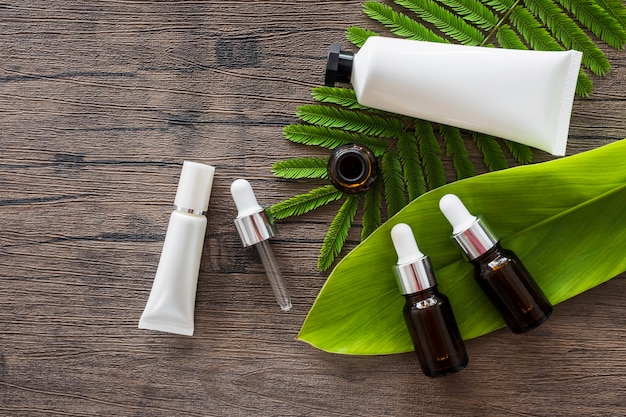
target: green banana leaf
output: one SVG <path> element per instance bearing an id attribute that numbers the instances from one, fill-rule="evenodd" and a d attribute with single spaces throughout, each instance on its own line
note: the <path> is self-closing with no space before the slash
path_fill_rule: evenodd
<path id="1" fill-rule="evenodd" d="M 626 139 L 581 154 L 539 164 L 523 166 L 490 173 L 451 183 L 421 196 L 390 219 L 347 255 L 333 270 L 306 318 L 297 338 L 327 352 L 364 355 L 401 353 L 414 350 L 402 314 L 404 300 L 396 285 L 393 269 L 397 259 L 390 235 L 391 227 L 401 222 L 409 224 L 412 228 L 421 251 L 429 255 L 439 282 L 439 289 L 449 297 L 461 332 L 465 339 L 475 338 L 504 326 L 504 322 L 473 280 L 473 266 L 466 261 L 450 237 L 451 227 L 439 210 L 438 201 L 445 193 L 457 194 L 473 214 L 482 216 L 501 239 L 502 245 L 515 251 L 554 305 L 604 282 L 626 270 Z"/>

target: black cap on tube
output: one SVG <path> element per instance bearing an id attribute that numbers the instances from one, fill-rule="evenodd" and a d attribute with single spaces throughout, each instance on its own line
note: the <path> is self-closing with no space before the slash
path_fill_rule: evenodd
<path id="1" fill-rule="evenodd" d="M 339 43 L 332 43 L 329 50 L 325 78 L 325 86 L 334 86 L 335 82 L 346 83 L 350 83 L 354 56 L 353 52 L 341 51 Z"/>

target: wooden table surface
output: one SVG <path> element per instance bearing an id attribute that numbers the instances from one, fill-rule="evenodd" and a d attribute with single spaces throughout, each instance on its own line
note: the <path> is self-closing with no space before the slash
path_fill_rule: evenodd
<path id="1" fill-rule="evenodd" d="M 383 30 L 363 15 L 360 1 L 55 1 L 19 1 L 0 3 L 0 415 L 5 416 L 400 416 L 423 415 L 478 416 L 626 416 L 626 274 L 557 306 L 549 323 L 522 337 L 503 330 L 468 342 L 470 367 L 452 376 L 433 380 L 422 376 L 414 354 L 366 357 L 327 354 L 294 339 L 327 275 L 316 270 L 317 254 L 335 206 L 282 222 L 273 246 L 293 297 L 294 311 L 282 314 L 276 305 L 256 253 L 242 248 L 232 222 L 236 211 L 229 192 L 230 183 L 241 176 L 250 180 L 264 206 L 310 189 L 310 184 L 276 180 L 269 171 L 270 163 L 293 156 L 325 156 L 326 151 L 288 142 L 281 133 L 283 126 L 296 122 L 295 107 L 312 102 L 310 88 L 321 84 L 328 44 L 344 40 L 344 30 L 353 24 Z M 185 337 L 136 329 L 154 278 L 182 162 L 185 158 L 217 167 L 197 293 L 195 336 Z M 593 77 L 596 88 L 592 98 L 575 100 L 568 155 L 626 137 L 626 62 L 624 52 L 605 48 L 615 69 L 605 78 Z M 349 247 L 356 245 L 356 236 L 350 236 Z"/>

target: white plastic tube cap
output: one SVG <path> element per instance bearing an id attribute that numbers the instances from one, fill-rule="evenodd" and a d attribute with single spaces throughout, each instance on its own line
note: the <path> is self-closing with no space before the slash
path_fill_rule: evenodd
<path id="1" fill-rule="evenodd" d="M 174 203 L 176 207 L 197 212 L 206 212 L 208 208 L 215 169 L 213 166 L 184 160 Z"/>
<path id="2" fill-rule="evenodd" d="M 419 249 L 416 243 L 411 227 L 404 223 L 396 224 L 392 229 L 391 234 L 392 239 L 398 258 L 397 264 L 402 265 L 416 262 L 425 257 L 424 255 Z"/>
<path id="3" fill-rule="evenodd" d="M 477 220 L 477 218 L 469 212 L 461 200 L 455 194 L 447 194 L 440 199 L 439 205 L 440 209 L 453 228 L 453 235 L 461 233 L 470 228 Z"/>
<path id="4" fill-rule="evenodd" d="M 258 204 L 253 190 L 249 182 L 244 179 L 236 179 L 231 186 L 231 193 L 237 208 L 239 218 L 245 217 L 263 211 L 263 208 Z"/>

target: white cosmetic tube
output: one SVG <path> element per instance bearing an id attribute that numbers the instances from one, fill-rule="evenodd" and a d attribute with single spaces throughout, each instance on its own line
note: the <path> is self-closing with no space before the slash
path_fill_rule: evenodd
<path id="1" fill-rule="evenodd" d="M 197 281 L 207 222 L 205 215 L 208 207 L 215 167 L 194 162 L 184 161 L 175 201 L 175 209 L 171 214 L 161 255 L 153 285 L 144 311 L 139 321 L 139 328 L 192 336 L 194 329 L 194 315 Z"/>
<path id="2" fill-rule="evenodd" d="M 359 103 L 365 106 L 487 134 L 528 145 L 559 156 L 565 155 L 573 99 L 582 56 L 579 51 L 544 51 L 516 50 L 448 44 L 371 36 L 356 54 L 342 51 L 336 43 L 331 46 L 326 73 L 326 85 L 332 85 L 336 82 L 352 83 Z"/>

